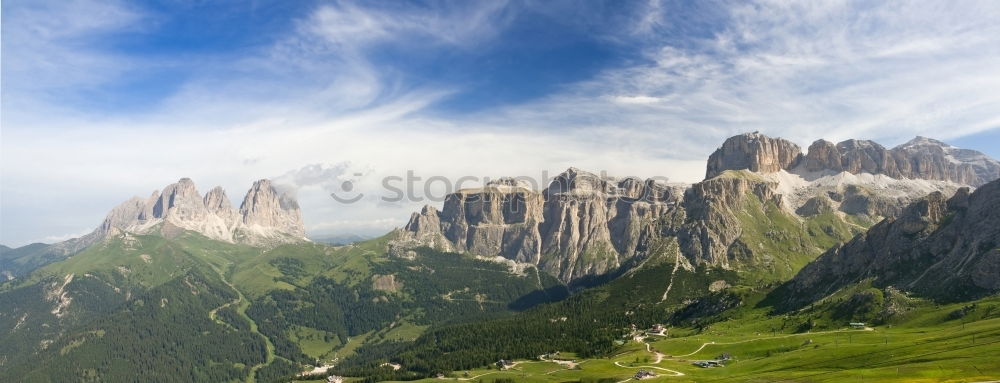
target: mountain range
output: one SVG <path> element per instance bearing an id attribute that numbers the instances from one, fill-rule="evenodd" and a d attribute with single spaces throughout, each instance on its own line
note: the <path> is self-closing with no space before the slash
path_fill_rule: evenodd
<path id="1" fill-rule="evenodd" d="M 834 242 L 845 240 L 883 218 L 899 215 L 907 204 L 934 191 L 950 195 L 965 185 L 976 186 L 1000 177 L 1000 163 L 978 152 L 960 149 L 921 136 L 890 151 L 872 141 L 848 140 L 835 145 L 822 139 L 813 143 L 805 156 L 793 142 L 752 132 L 730 138 L 709 157 L 706 180 L 693 185 L 667 185 L 637 178 L 605 179 L 573 167 L 558 176 L 544 191 L 534 191 L 510 179 L 499 180 L 479 189 L 465 189 L 448 196 L 441 211 L 430 205 L 414 215 L 399 234 L 399 242 L 422 244 L 443 250 L 503 257 L 534 265 L 569 283 L 585 278 L 614 272 L 642 261 L 656 242 L 666 238 L 676 242 L 687 269 L 701 265 L 756 272 L 764 269 L 769 278 L 786 278 Z M 787 226 L 781 234 L 754 229 L 758 218 Z M 797 245 L 777 247 L 793 234 L 802 240 Z"/>
<path id="2" fill-rule="evenodd" d="M 144 198 L 135 197 L 112 209 L 92 233 L 66 242 L 0 249 L 0 307 L 0 381 L 286 381 L 308 369 L 317 377 L 335 373 L 376 381 L 425 378 L 443 372 L 480 368 L 504 358 L 534 358 L 560 349 L 584 358 L 606 358 L 630 350 L 625 341 L 639 335 L 631 328 L 664 323 L 692 336 L 767 323 L 775 331 L 835 331 L 846 319 L 904 325 L 923 310 L 937 314 L 938 305 L 988 303 L 1000 290 L 1000 161 L 921 136 L 889 150 L 869 140 L 815 141 L 805 153 L 790 141 L 753 132 L 728 138 L 708 159 L 705 180 L 691 185 L 601 176 L 571 167 L 540 191 L 509 177 L 448 195 L 441 207 L 428 206 L 413 214 L 406 225 L 382 237 L 340 246 L 308 241 L 297 201 L 268 180 L 255 181 L 236 209 L 219 186 L 202 196 L 190 179 L 184 178 Z M 992 319 L 989 309 L 977 315 L 981 320 Z"/>

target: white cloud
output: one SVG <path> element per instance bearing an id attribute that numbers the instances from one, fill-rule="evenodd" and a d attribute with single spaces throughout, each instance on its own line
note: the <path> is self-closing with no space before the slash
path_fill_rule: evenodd
<path id="1" fill-rule="evenodd" d="M 657 97 L 646 96 L 640 95 L 634 96 L 615 96 L 611 98 L 616 102 L 622 104 L 651 104 L 656 103 L 662 101 L 662 99 Z"/>
<path id="2" fill-rule="evenodd" d="M 42 238 L 41 243 L 53 243 L 65 241 L 70 239 L 77 238 L 81 237 L 92 232 L 92 230 L 88 230 L 84 231 L 59 235 L 53 235 Z"/>

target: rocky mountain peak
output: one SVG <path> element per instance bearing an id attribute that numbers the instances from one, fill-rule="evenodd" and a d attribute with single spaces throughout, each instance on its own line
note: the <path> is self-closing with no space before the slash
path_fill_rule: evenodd
<path id="1" fill-rule="evenodd" d="M 812 172 L 821 171 L 827 169 L 838 169 L 842 168 L 841 155 L 837 145 L 832 142 L 822 139 L 818 139 L 809 146 L 807 154 L 804 161 L 805 170 Z"/>
<path id="2" fill-rule="evenodd" d="M 203 201 L 207 209 L 212 213 L 220 217 L 225 223 L 227 227 L 234 227 L 239 219 L 239 214 L 233 207 L 224 189 L 220 186 L 217 186 L 205 194 Z"/>
<path id="3" fill-rule="evenodd" d="M 291 196 L 277 192 L 268 180 L 256 181 L 247 194 L 239 211 L 234 209 L 224 189 L 215 187 L 202 197 L 191 178 L 182 178 L 178 182 L 168 185 L 161 191 L 155 191 L 147 198 L 134 197 L 111 210 L 99 228 L 84 238 L 91 242 L 112 233 L 124 231 L 136 233 L 147 233 L 159 231 L 165 235 L 176 233 L 178 229 L 196 232 L 216 240 L 263 246 L 304 240 L 304 230 L 297 202 Z"/>
<path id="4" fill-rule="evenodd" d="M 242 223 L 253 231 L 271 236 L 271 234 L 284 233 L 304 238 L 305 234 L 298 203 L 294 198 L 286 193 L 280 193 L 268 179 L 262 179 L 255 182 L 246 195 L 239 209 Z M 275 229 L 278 233 L 273 233 Z"/>
<path id="5" fill-rule="evenodd" d="M 227 211 L 232 210 L 232 205 L 226 194 L 225 190 L 219 185 L 207 192 L 204 198 L 204 204 L 210 211 L 214 212 Z"/>
<path id="6" fill-rule="evenodd" d="M 802 156 L 800 147 L 792 142 L 779 138 L 772 138 L 754 131 L 731 137 L 709 157 L 706 178 L 711 178 L 717 176 L 726 170 L 736 170 L 745 169 L 755 172 L 772 173 L 784 169 L 789 169 L 798 164 Z"/>
<path id="7" fill-rule="evenodd" d="M 159 199 L 153 209 L 154 218 L 170 218 L 177 221 L 196 221 L 204 219 L 209 212 L 193 181 L 188 178 L 182 178 L 176 183 L 168 185 L 161 193 Z"/>
<path id="8" fill-rule="evenodd" d="M 938 140 L 918 135 L 914 138 L 907 142 L 896 147 L 902 149 L 904 148 L 925 147 L 941 147 L 943 148 L 952 146 Z"/>
<path id="9" fill-rule="evenodd" d="M 609 194 L 614 192 L 614 186 L 607 179 L 603 179 L 596 174 L 581 170 L 577 168 L 571 167 L 553 179 L 545 191 L 546 195 L 564 194 L 563 193 L 582 195 L 599 194 Z"/>
<path id="10" fill-rule="evenodd" d="M 959 148 L 934 139 L 918 136 L 913 139 L 892 149 L 892 151 L 902 157 L 909 159 L 910 164 L 908 168 L 927 177 L 939 177 L 934 179 L 946 179 L 975 186 L 980 186 L 995 179 L 1000 178 L 1000 162 L 979 151 Z M 907 166 L 900 169 L 906 170 Z"/>

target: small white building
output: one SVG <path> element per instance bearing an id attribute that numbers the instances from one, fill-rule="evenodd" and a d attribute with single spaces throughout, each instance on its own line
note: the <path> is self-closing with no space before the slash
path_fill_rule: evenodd
<path id="1" fill-rule="evenodd" d="M 647 331 L 649 334 L 658 335 L 666 335 L 666 331 L 667 331 L 666 327 L 661 324 L 655 324 Z"/>
<path id="2" fill-rule="evenodd" d="M 657 377 L 655 373 L 651 371 L 639 369 L 634 376 L 635 379 L 639 380 L 651 378 Z"/>

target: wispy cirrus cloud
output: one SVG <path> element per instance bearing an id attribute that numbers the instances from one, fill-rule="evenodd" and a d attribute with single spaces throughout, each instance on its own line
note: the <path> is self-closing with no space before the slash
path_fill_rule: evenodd
<path id="1" fill-rule="evenodd" d="M 382 8 L 368 8 L 345 2 L 339 2 L 320 7 L 299 26 L 303 31 L 316 35 L 339 48 L 358 49 L 372 44 L 389 42 L 416 41 L 450 44 L 460 46 L 465 46 L 493 37 L 510 22 L 514 12 L 507 1 L 478 2 L 459 2 L 438 9 L 408 4 L 397 4 Z"/>
<path id="2" fill-rule="evenodd" d="M 80 89 L 96 89 L 133 70 L 136 62 L 131 58 L 101 47 L 100 37 L 106 34 L 124 30 L 139 30 L 143 15 L 123 3 L 82 0 L 62 2 L 3 2 L 3 71 L 4 122 L 34 125 L 38 115 L 79 115 L 78 111 L 63 104 L 78 100 Z"/>
<path id="3" fill-rule="evenodd" d="M 813 138 L 870 138 L 892 144 L 919 134 L 949 139 L 1000 127 L 1000 94 L 993 91 L 1000 83 L 1000 25 L 994 22 L 1000 14 L 1000 7 L 991 2 L 934 3 L 919 5 L 889 2 L 868 4 L 851 2 L 793 3 L 763 1 L 759 2 L 725 4 L 724 14 L 718 9 L 686 9 L 659 4 L 645 17 L 637 20 L 637 30 L 646 41 L 642 62 L 613 68 L 534 104 L 503 109 L 500 119 L 569 127 L 568 131 L 593 132 L 595 127 L 636 133 L 652 154 L 664 146 L 681 159 L 705 154 L 725 136 L 755 129 L 808 144 Z M 699 32 L 678 36 L 675 29 L 689 26 L 686 16 L 707 15 L 722 22 Z"/>

